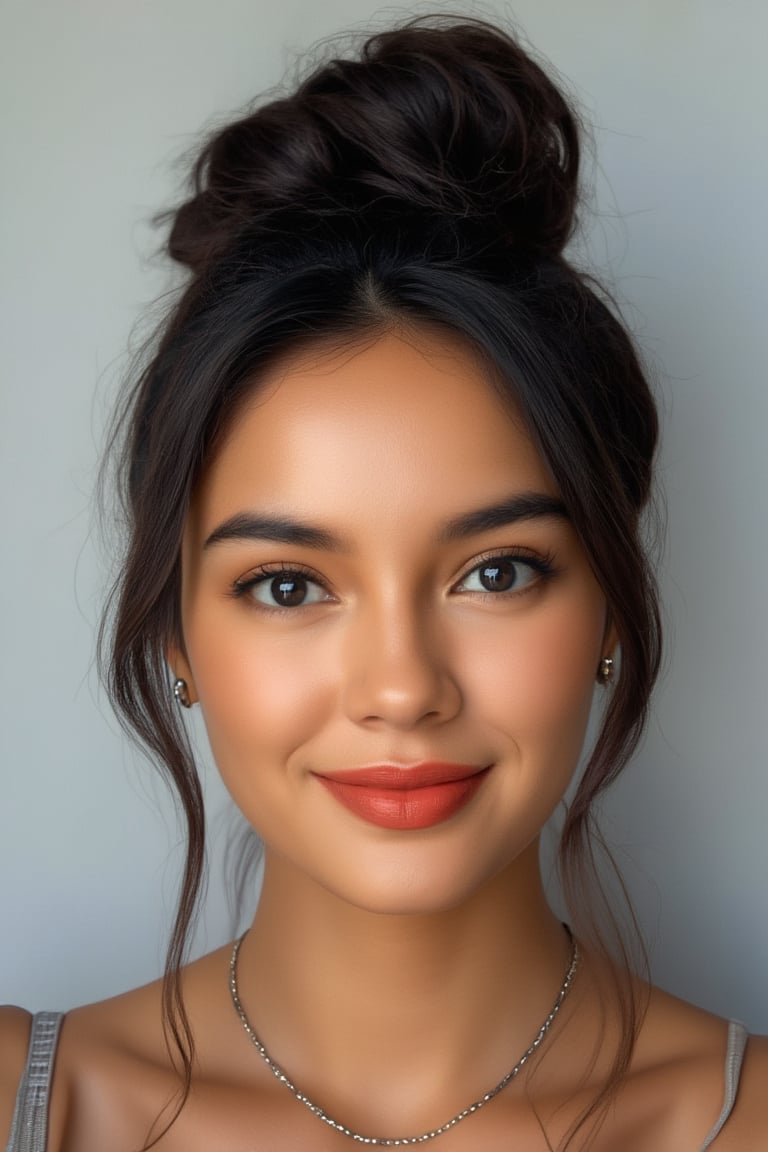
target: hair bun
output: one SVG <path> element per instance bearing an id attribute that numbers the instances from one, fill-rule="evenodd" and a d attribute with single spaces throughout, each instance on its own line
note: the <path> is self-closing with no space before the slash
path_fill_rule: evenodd
<path id="1" fill-rule="evenodd" d="M 479 226 L 522 248 L 553 255 L 561 252 L 573 229 L 578 190 L 579 132 L 578 119 L 554 83 L 511 37 L 484 22 L 440 23 L 419 21 L 369 38 L 357 59 L 333 59 L 309 75 L 292 96 L 270 102 L 211 137 L 193 169 L 195 195 L 176 212 L 168 247 L 173 258 L 196 270 L 227 248 L 240 233 L 266 224 L 282 211 L 328 214 L 376 212 L 376 220 L 392 215 L 434 214 Z"/>

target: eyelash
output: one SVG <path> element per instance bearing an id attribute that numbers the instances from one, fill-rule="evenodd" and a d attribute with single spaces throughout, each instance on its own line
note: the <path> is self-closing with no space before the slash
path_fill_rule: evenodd
<path id="1" fill-rule="evenodd" d="M 325 583 L 315 571 L 298 563 L 270 563 L 258 567 L 250 574 L 242 578 L 238 578 L 232 585 L 231 594 L 237 599 L 246 597 L 252 588 L 269 580 L 281 575 L 301 576 L 327 591 L 327 587 Z M 254 600 L 253 604 L 261 610 L 268 612 L 283 613 L 294 610 L 290 607 L 277 605 L 267 605 Z"/>
<path id="2" fill-rule="evenodd" d="M 454 586 L 465 582 L 471 574 L 495 561 L 506 561 L 523 565 L 531 569 L 537 574 L 537 578 L 523 587 L 493 592 L 487 589 L 484 594 L 494 598 L 521 596 L 535 589 L 541 583 L 557 574 L 554 556 L 548 552 L 541 554 L 522 548 L 503 550 L 491 550 L 475 558 Z"/>
<path id="3" fill-rule="evenodd" d="M 493 561 L 505 561 L 524 565 L 536 573 L 536 577 L 523 587 L 497 591 L 471 592 L 470 595 L 480 595 L 496 599 L 524 596 L 558 573 L 553 556 L 549 553 L 541 554 L 518 548 L 511 550 L 493 550 L 476 557 L 454 584 L 454 588 L 465 582 L 474 572 Z M 317 572 L 299 563 L 284 564 L 279 562 L 262 565 L 245 577 L 239 578 L 232 584 L 231 595 L 236 599 L 246 598 L 252 588 L 280 575 L 300 576 L 328 592 L 327 585 Z M 261 611 L 283 613 L 314 605 L 268 605 L 254 600 L 253 604 Z"/>

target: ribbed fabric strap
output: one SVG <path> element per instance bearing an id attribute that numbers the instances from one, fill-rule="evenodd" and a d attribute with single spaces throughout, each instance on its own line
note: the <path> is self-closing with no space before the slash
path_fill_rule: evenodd
<path id="1" fill-rule="evenodd" d="M 706 1152 L 721 1131 L 732 1111 L 737 1096 L 741 1067 L 748 1037 L 747 1031 L 743 1024 L 733 1020 L 729 1022 L 728 1040 L 725 1065 L 725 1094 L 723 1107 L 717 1122 L 702 1146 L 701 1152 Z"/>
<path id="2" fill-rule="evenodd" d="M 7 1152 L 46 1152 L 47 1138 L 49 1095 L 57 1041 L 63 1013 L 41 1012 L 33 1016 L 28 1058 L 18 1091 Z"/>

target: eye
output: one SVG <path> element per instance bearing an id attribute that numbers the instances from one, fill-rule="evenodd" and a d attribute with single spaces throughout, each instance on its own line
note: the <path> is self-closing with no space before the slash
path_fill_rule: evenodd
<path id="1" fill-rule="evenodd" d="M 328 592 L 320 583 L 301 571 L 289 569 L 266 570 L 260 575 L 237 581 L 235 591 L 237 596 L 246 596 L 266 607 L 271 609 L 302 607 L 330 600 Z"/>
<path id="2" fill-rule="evenodd" d="M 511 593 L 524 591 L 543 576 L 550 575 L 553 570 L 551 564 L 547 561 L 530 557 L 523 558 L 518 555 L 498 555 L 488 557 L 468 572 L 455 587 L 456 591 L 482 593 Z"/>

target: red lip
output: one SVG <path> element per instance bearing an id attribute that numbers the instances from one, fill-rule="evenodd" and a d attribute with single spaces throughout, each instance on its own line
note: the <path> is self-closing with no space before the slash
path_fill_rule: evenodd
<path id="1" fill-rule="evenodd" d="M 405 767 L 390 765 L 371 766 L 345 771 L 316 774 L 317 778 L 343 806 L 368 822 L 384 828 L 407 830 L 430 827 L 446 820 L 465 806 L 478 790 L 491 767 L 430 762 Z"/>

